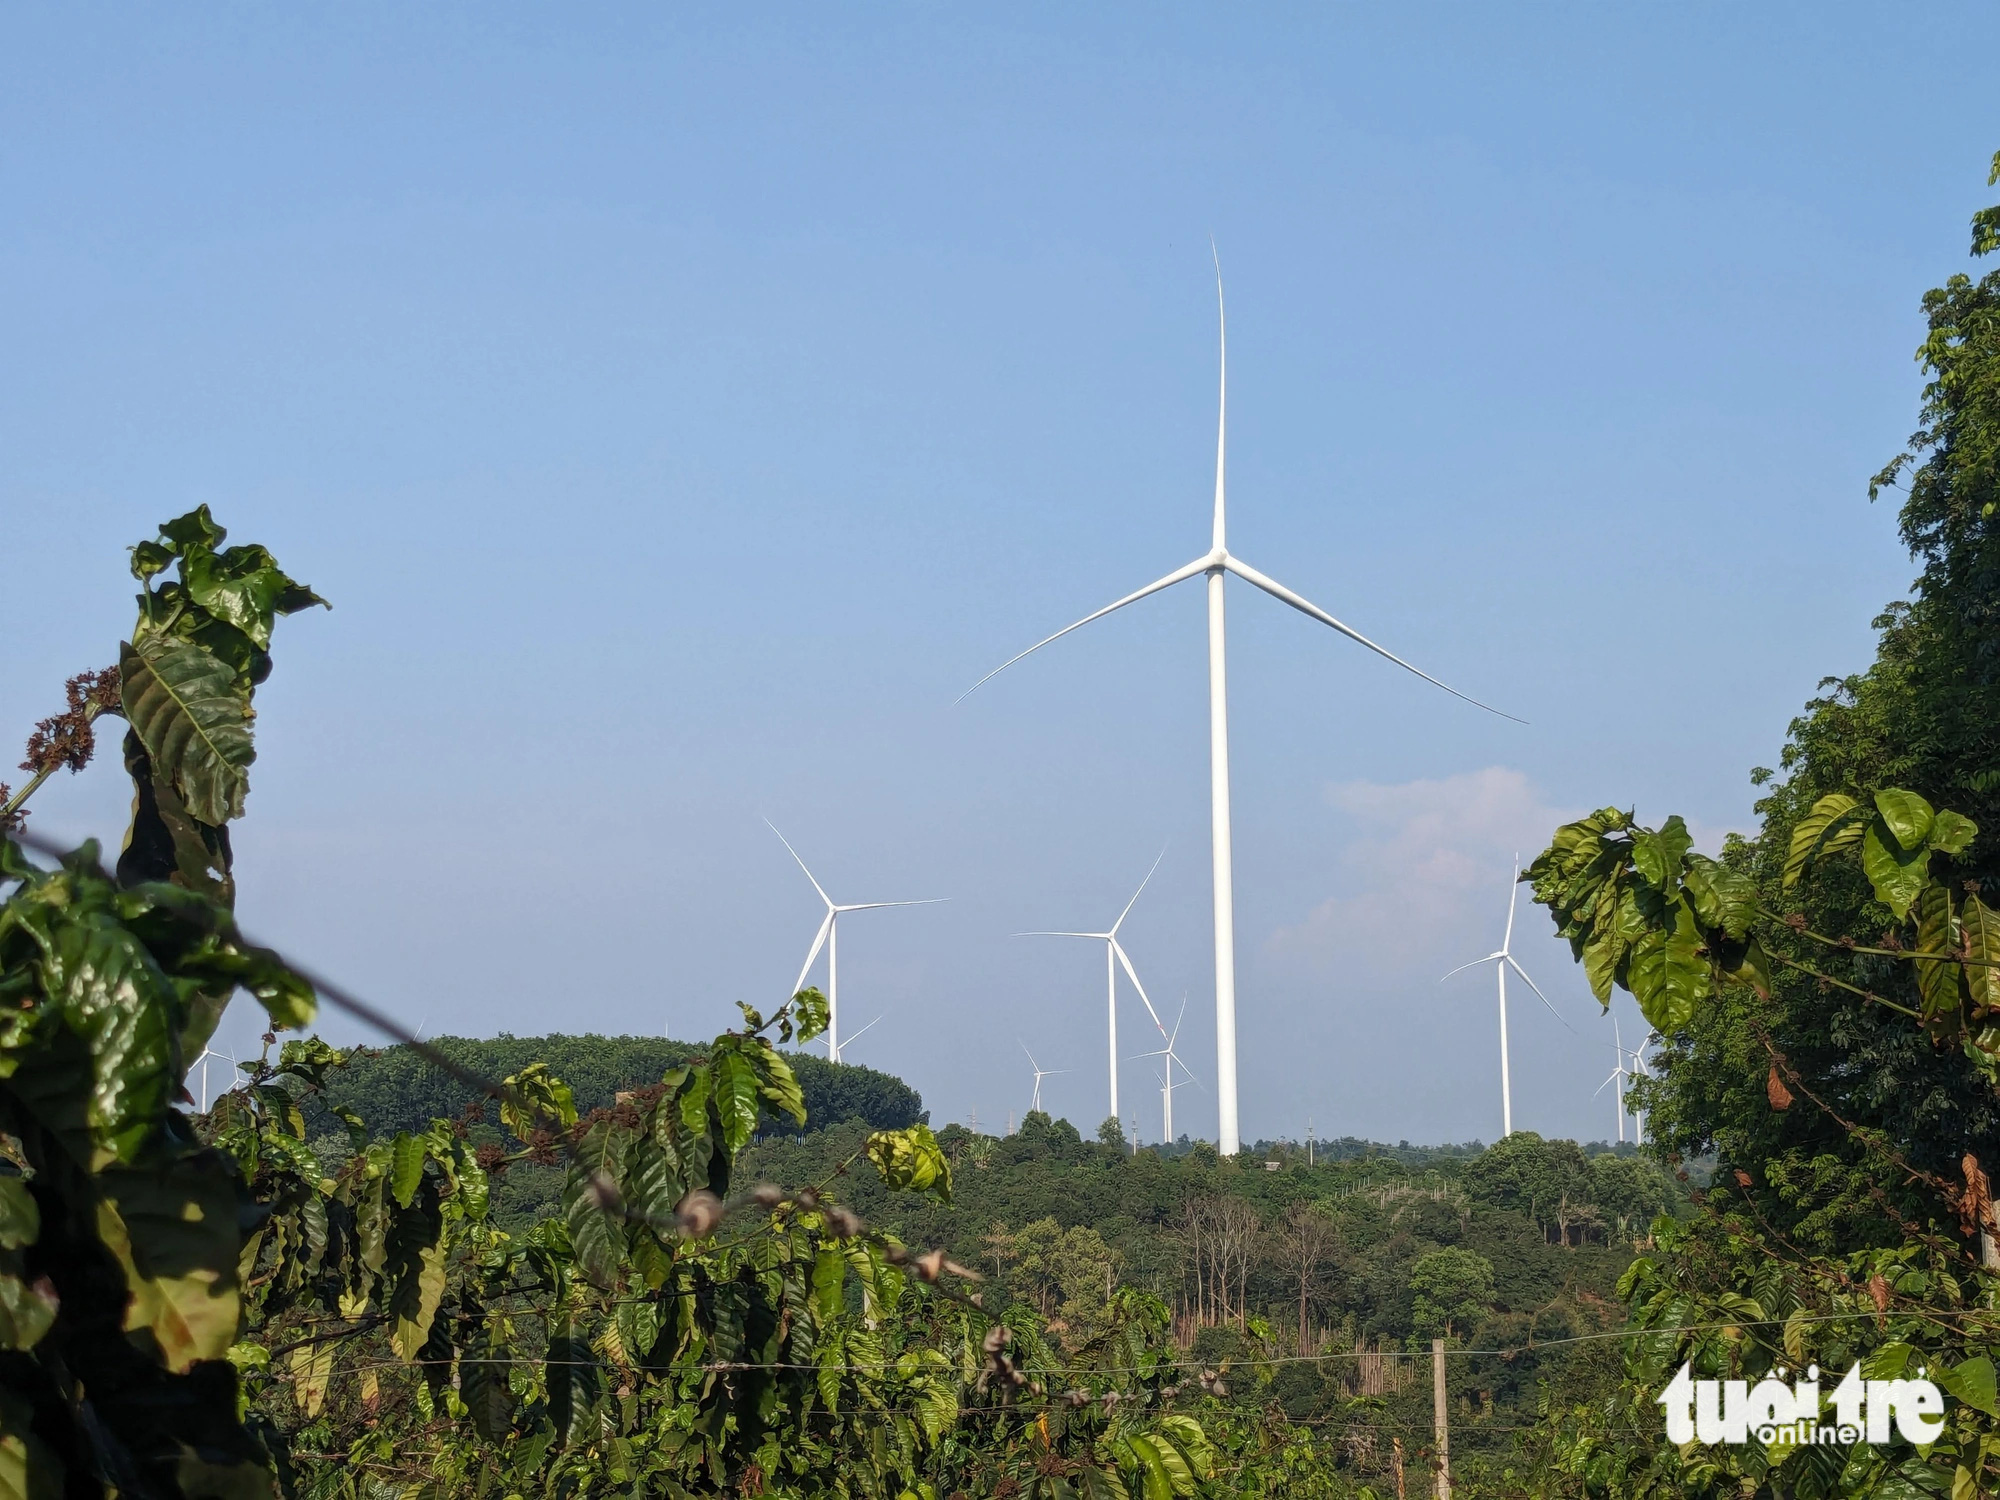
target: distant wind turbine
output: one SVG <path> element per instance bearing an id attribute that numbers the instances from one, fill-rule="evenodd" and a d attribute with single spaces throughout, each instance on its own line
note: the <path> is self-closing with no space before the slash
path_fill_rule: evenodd
<path id="1" fill-rule="evenodd" d="M 1500 1055 L 1503 1108 L 1503 1137 L 1511 1135 L 1511 1098 L 1509 1070 L 1506 989 L 1506 971 L 1511 966 L 1565 1027 L 1573 1031 L 1511 953 L 1511 936 L 1519 887 L 1519 863 L 1516 855 L 1514 867 L 1514 882 L 1511 886 L 1507 922 L 1501 947 L 1494 952 L 1449 971 L 1440 982 L 1466 970 L 1487 962 L 1495 962 L 1498 987 Z"/>
<path id="2" fill-rule="evenodd" d="M 1439 688 L 1481 708 L 1498 713 L 1410 664 L 1228 552 L 1225 541 L 1226 323 L 1218 259 L 1217 272 L 1220 367 L 1217 460 L 1210 549 L 1176 570 L 1049 636 L 995 668 L 960 696 L 960 701 L 998 673 L 1055 640 L 1125 606 L 1198 575 L 1206 578 L 1210 717 L 1212 869 L 1218 1088 L 1219 1145 L 1224 1157 L 1240 1150 L 1234 947 L 1232 849 L 1229 778 L 1224 579 L 1231 573 Z"/>
<path id="3" fill-rule="evenodd" d="M 831 1062 L 840 1062 L 841 1046 L 838 1036 L 837 941 L 837 920 L 844 913 L 861 910 L 940 903 L 950 898 L 930 898 L 926 900 L 840 904 L 833 902 L 789 841 L 766 819 L 767 825 L 786 847 L 826 906 L 826 913 L 792 990 L 794 994 L 804 987 L 805 981 L 822 947 L 828 950 L 828 1022 L 826 1037 Z"/>
<path id="4" fill-rule="evenodd" d="M 1174 1049 L 1186 1007 L 1185 998 L 1172 1033 L 1163 1033 L 1166 1044 L 1162 1049 L 1138 1055 L 1142 1058 L 1164 1057 L 1164 1072 L 1160 1074 L 1163 1116 L 1163 1144 L 1171 1144 L 1174 1139 L 1171 1095 L 1173 1090 L 1193 1081 L 1199 1086 L 1199 1079 L 1178 1056 Z M 1177 1065 L 1187 1077 L 1178 1080 L 1174 1079 L 1173 1073 Z"/>
<path id="5" fill-rule="evenodd" d="M 1626 1054 L 1632 1059 L 1632 1075 L 1634 1079 L 1650 1079 L 1651 1073 L 1644 1054 L 1646 1044 L 1643 1040 L 1640 1048 Z M 1645 1145 L 1646 1115 L 1644 1109 L 1633 1111 L 1635 1127 L 1635 1142 L 1640 1145 Z"/>
<path id="6" fill-rule="evenodd" d="M 200 1113 L 206 1114 L 210 1106 L 209 1082 L 208 1067 L 210 1059 L 219 1059 L 228 1061 L 233 1069 L 237 1066 L 234 1057 L 205 1046 L 196 1063 L 201 1071 L 201 1092 Z"/>
<path id="7" fill-rule="evenodd" d="M 1163 1038 L 1166 1033 L 1139 980 L 1133 965 L 1118 939 L 1117 933 L 1164 856 L 1164 848 L 1139 887 L 1107 932 L 1066 932 L 1042 931 L 1019 933 L 1015 936 L 1050 936 L 1092 939 L 1106 941 L 1107 1009 L 1109 1076 L 1109 1118 L 1117 1119 L 1119 1112 L 1118 1085 L 1118 1052 L 1116 1006 L 1116 970 L 1121 964 Z"/>
<path id="8" fill-rule="evenodd" d="M 1622 1145 L 1625 1141 L 1626 1108 L 1624 1098 L 1624 1080 L 1631 1076 L 1625 1066 L 1627 1054 L 1623 1048 L 1617 1022 L 1614 1015 L 1614 1040 L 1616 1059 L 1614 1068 L 1593 1094 L 1601 1094 L 1606 1087 L 1615 1087 L 1614 1099 L 1617 1105 L 1618 1142 Z"/>
<path id="9" fill-rule="evenodd" d="M 1034 1086 L 1030 1112 L 1040 1111 L 1042 1107 L 1040 1090 L 1043 1079 L 1048 1076 L 1056 1076 L 1071 1070 L 1066 1069 L 1054 1070 L 1042 1070 L 1031 1052 L 1022 1042 L 1023 1050 L 1027 1055 L 1034 1073 Z"/>

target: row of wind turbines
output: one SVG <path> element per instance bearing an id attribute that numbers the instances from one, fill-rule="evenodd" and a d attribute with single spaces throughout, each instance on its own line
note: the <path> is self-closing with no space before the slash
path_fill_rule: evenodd
<path id="1" fill-rule="evenodd" d="M 1515 723 L 1526 723 L 1453 688 L 1408 662 L 1230 552 L 1226 543 L 1226 311 L 1217 257 L 1219 383 L 1216 463 L 1210 548 L 1182 566 L 1057 631 L 1000 664 L 960 695 L 959 702 L 1024 658 L 1107 615 L 1197 576 L 1205 580 L 1208 650 L 1213 945 L 1219 1150 L 1227 1157 L 1240 1151 L 1233 888 L 1233 841 L 1230 804 L 1225 582 L 1231 574 L 1455 698 Z M 827 910 L 797 983 L 802 986 L 823 945 L 828 953 L 829 1052 L 837 1062 L 844 1044 L 837 1028 L 837 930 L 840 916 L 856 911 L 928 902 L 835 903 L 792 849 Z M 1143 999 L 1144 990 L 1116 935 L 1130 904 L 1108 931 L 1034 934 L 1103 940 L 1106 944 L 1111 1114 L 1117 1119 L 1116 965 L 1121 964 Z M 1503 1131 L 1511 1134 L 1511 1096 L 1506 1047 L 1505 982 L 1508 967 L 1528 978 L 1510 952 L 1513 906 L 1510 898 L 1508 930 L 1500 950 L 1473 964 L 1495 961 L 1500 986 Z M 1167 1071 L 1163 1087 L 1169 1123 L 1175 1064 L 1174 1039 L 1146 999 L 1146 1008 L 1163 1040 Z M 1041 1079 L 1051 1074 L 1033 1061 L 1037 1101 Z M 1629 1055 L 1620 1050 L 1619 1068 Z"/>
<path id="2" fill-rule="evenodd" d="M 1105 930 L 1034 930 L 1013 934 L 1017 937 L 1081 939 L 1105 944 L 1107 1093 L 1109 1118 L 1120 1119 L 1118 981 L 1121 969 L 1164 1045 L 1123 1061 L 1161 1060 L 1155 1074 L 1161 1085 L 1162 1141 L 1173 1141 L 1172 1095 L 1176 1088 L 1200 1081 L 1176 1051 L 1186 1000 L 1171 1031 L 1163 1023 L 1119 934 L 1165 857 L 1163 848 L 1115 920 Z M 853 903 L 835 902 L 784 834 L 766 820 L 823 901 L 826 910 L 792 990 L 802 989 L 822 951 L 827 953 L 829 1021 L 826 1037 L 830 1060 L 841 1061 L 843 1049 L 880 1020 L 879 1016 L 843 1039 L 839 1030 L 838 923 L 843 913 L 939 903 L 949 898 Z M 1500 948 L 1449 971 L 1440 982 L 1490 962 L 1495 966 L 1498 1004 L 1498 1039 L 1503 1137 L 1513 1133 L 1506 976 L 1511 968 L 1566 1029 L 1575 1030 L 1541 990 L 1511 950 L 1520 883 L 1518 856 L 1510 885 L 1507 916 Z M 1622 1046 L 1622 1031 L 1614 1018 L 1615 1066 L 1596 1092 L 1616 1086 L 1618 1140 L 1625 1142 L 1627 1115 L 1624 1099 L 1629 1079 L 1648 1075 L 1643 1051 L 1629 1051 Z M 1044 1068 L 1024 1041 L 1020 1043 L 1032 1069 L 1031 1111 L 1042 1109 L 1042 1080 L 1070 1072 L 1068 1068 Z M 1638 1138 L 1643 1139 L 1644 1116 L 1635 1116 Z"/>

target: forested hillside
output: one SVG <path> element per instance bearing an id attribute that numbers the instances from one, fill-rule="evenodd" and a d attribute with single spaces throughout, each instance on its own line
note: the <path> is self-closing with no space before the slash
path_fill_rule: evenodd
<path id="1" fill-rule="evenodd" d="M 428 1049 L 476 1076 L 502 1079 L 540 1060 L 569 1086 L 581 1111 L 611 1107 L 619 1093 L 647 1087 L 702 1050 L 686 1042 L 643 1036 L 558 1035 L 520 1037 L 505 1034 L 486 1040 L 443 1035 L 425 1043 Z M 327 1104 L 352 1108 L 380 1134 L 424 1130 L 432 1120 L 457 1118 L 479 1096 L 468 1084 L 410 1047 L 351 1053 L 347 1065 L 330 1077 Z M 832 1064 L 807 1052 L 786 1053 L 802 1091 L 809 1119 L 817 1125 L 857 1120 L 879 1129 L 898 1129 L 928 1120 L 919 1095 L 900 1080 L 864 1066 Z"/>

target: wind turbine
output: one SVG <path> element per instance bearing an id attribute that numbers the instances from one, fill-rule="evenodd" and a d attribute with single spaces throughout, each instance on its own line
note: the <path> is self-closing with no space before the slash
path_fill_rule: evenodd
<path id="1" fill-rule="evenodd" d="M 1029 1058 L 1034 1074 L 1034 1088 L 1030 1112 L 1038 1111 L 1042 1108 L 1040 1094 L 1042 1080 L 1048 1076 L 1056 1076 L 1070 1070 L 1042 1070 L 1030 1050 L 1022 1043 L 1024 1052 Z"/>
<path id="2" fill-rule="evenodd" d="M 1173 1141 L 1171 1095 L 1173 1090 L 1190 1082 L 1198 1082 L 1196 1076 L 1178 1056 L 1174 1050 L 1185 1009 L 1185 999 L 1171 1034 L 1163 1032 L 1167 1046 L 1149 1053 L 1139 1054 L 1141 1058 L 1163 1057 L 1165 1061 L 1162 1076 L 1163 1144 L 1171 1145 Z M 1172 1072 L 1177 1065 L 1187 1077 L 1175 1081 Z"/>
<path id="3" fill-rule="evenodd" d="M 823 946 L 828 951 L 828 1023 L 826 1037 L 831 1061 L 840 1062 L 841 1047 L 838 1037 L 837 940 L 837 919 L 844 913 L 861 910 L 939 903 L 949 898 L 930 898 L 926 900 L 841 904 L 834 903 L 787 839 L 766 819 L 767 824 L 790 852 L 826 906 L 826 913 L 792 990 L 794 994 L 804 987 L 805 979 Z"/>
<path id="4" fill-rule="evenodd" d="M 1618 1107 L 1618 1140 L 1621 1145 L 1625 1142 L 1625 1130 L 1626 1110 L 1624 1100 L 1624 1079 L 1631 1076 L 1625 1066 L 1627 1054 L 1623 1048 L 1617 1022 L 1614 1015 L 1614 1041 L 1616 1056 L 1614 1069 L 1593 1093 L 1593 1098 L 1607 1087 L 1616 1086 L 1615 1100 Z"/>
<path id="5" fill-rule="evenodd" d="M 1217 269 L 1220 374 L 1216 476 L 1210 550 L 1161 578 L 1065 627 L 1001 664 L 960 696 L 960 700 L 1009 666 L 1067 634 L 1147 596 L 1199 575 L 1206 578 L 1208 636 L 1213 914 L 1216 1007 L 1219 1140 L 1221 1155 L 1232 1156 L 1240 1149 L 1237 1077 L 1232 851 L 1229 777 L 1224 578 L 1231 573 L 1439 688 L 1481 708 L 1489 707 L 1435 679 L 1228 552 L 1225 540 L 1226 322 L 1219 259 Z"/>
<path id="6" fill-rule="evenodd" d="M 212 1058 L 226 1060 L 231 1064 L 232 1068 L 236 1067 L 235 1059 L 229 1055 L 206 1046 L 195 1062 L 201 1068 L 201 1096 L 200 1113 L 205 1114 L 209 1111 L 208 1062 Z"/>
<path id="7" fill-rule="evenodd" d="M 1133 965 L 1118 940 L 1117 933 L 1164 856 L 1164 848 L 1137 890 L 1107 932 L 1065 932 L 1043 931 L 1020 933 L 1015 936 L 1053 936 L 1101 940 L 1106 942 L 1107 1009 L 1109 1074 L 1109 1116 L 1115 1120 L 1118 1116 L 1118 1053 L 1116 1007 L 1116 969 L 1121 964 L 1163 1037 L 1166 1033 L 1139 980 Z"/>
<path id="8" fill-rule="evenodd" d="M 1642 1042 L 1640 1048 L 1627 1054 L 1632 1059 L 1633 1067 L 1631 1076 L 1636 1079 L 1644 1078 L 1649 1079 L 1651 1075 L 1644 1053 L 1646 1043 Z M 1646 1116 L 1644 1110 L 1634 1110 L 1635 1142 L 1640 1145 L 1645 1144 L 1645 1126 Z"/>
<path id="9" fill-rule="evenodd" d="M 1503 1137 L 1511 1135 L 1511 1097 L 1509 1073 L 1506 994 L 1506 971 L 1511 966 L 1565 1027 L 1573 1031 L 1511 953 L 1511 936 L 1519 887 L 1519 862 L 1516 854 L 1506 928 L 1500 949 L 1448 972 L 1440 982 L 1482 963 L 1495 962 L 1498 988 L 1501 1075 L 1503 1103 Z"/>

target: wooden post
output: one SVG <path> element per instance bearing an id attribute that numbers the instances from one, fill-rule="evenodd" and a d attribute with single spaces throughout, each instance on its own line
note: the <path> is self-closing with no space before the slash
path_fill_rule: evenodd
<path id="1" fill-rule="evenodd" d="M 1434 1338 L 1432 1342 L 1434 1419 L 1437 1473 L 1436 1494 L 1437 1500 L 1450 1500 L 1451 1489 L 1449 1454 L 1447 1391 L 1443 1338 Z"/>
<path id="2" fill-rule="evenodd" d="M 1393 1438 L 1393 1473 L 1397 1500 L 1406 1500 L 1403 1444 L 1400 1435 Z"/>

